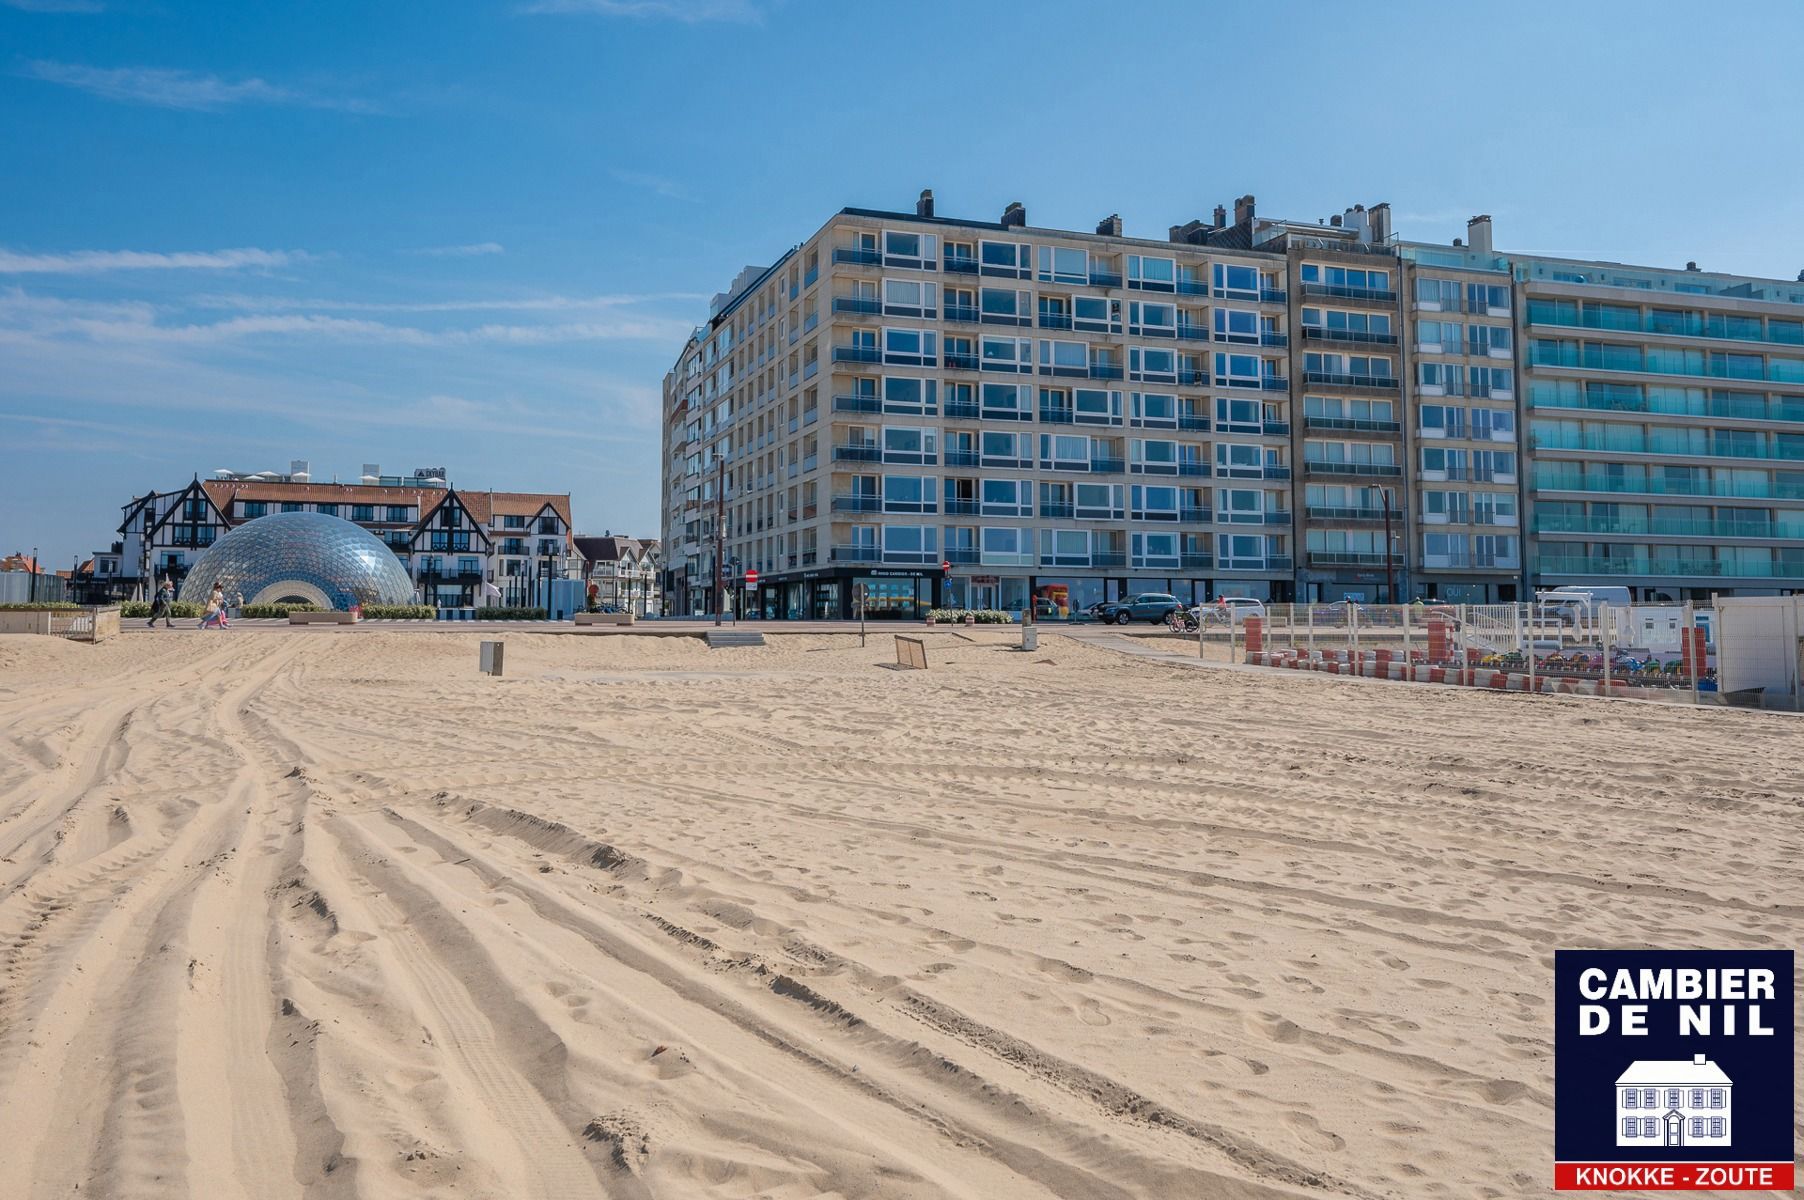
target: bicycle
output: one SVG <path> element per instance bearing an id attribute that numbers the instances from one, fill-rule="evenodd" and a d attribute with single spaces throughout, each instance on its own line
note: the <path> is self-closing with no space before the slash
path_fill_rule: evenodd
<path id="1" fill-rule="evenodd" d="M 1198 620 L 1186 610 L 1180 609 L 1175 609 L 1165 615 L 1165 623 L 1169 632 L 1180 634 L 1195 633 L 1199 627 Z"/>

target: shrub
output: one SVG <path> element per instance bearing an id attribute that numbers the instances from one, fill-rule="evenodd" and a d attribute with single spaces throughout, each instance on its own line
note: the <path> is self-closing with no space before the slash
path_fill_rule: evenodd
<path id="1" fill-rule="evenodd" d="M 962 624 L 967 615 L 973 616 L 975 624 L 1012 624 L 1013 618 L 1010 613 L 1000 610 L 933 609 L 928 617 L 935 624 Z"/>
<path id="2" fill-rule="evenodd" d="M 492 606 L 475 609 L 474 619 L 489 621 L 526 620 L 546 620 L 548 611 L 543 608 L 528 607 Z"/>
<path id="3" fill-rule="evenodd" d="M 269 604 L 246 604 L 241 611 L 241 615 L 246 619 L 285 618 L 292 612 L 304 612 L 321 611 L 321 606 L 308 603 L 271 603 Z"/>
<path id="4" fill-rule="evenodd" d="M 149 617 L 151 606 L 149 601 L 125 601 L 120 604 L 122 619 L 145 619 Z M 173 618 L 197 618 L 202 615 L 202 606 L 191 602 L 173 601 L 168 612 Z"/>
<path id="5" fill-rule="evenodd" d="M 75 602 L 57 601 L 43 601 L 41 602 L 28 602 L 0 603 L 0 611 L 56 611 L 75 610 L 83 607 Z"/>
<path id="6" fill-rule="evenodd" d="M 363 619 L 402 620 L 433 620 L 436 616 L 436 609 L 428 605 L 364 605 L 361 610 Z"/>

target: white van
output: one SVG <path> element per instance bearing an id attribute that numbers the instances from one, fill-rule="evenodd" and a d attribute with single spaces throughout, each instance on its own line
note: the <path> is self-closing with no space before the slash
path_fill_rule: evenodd
<path id="1" fill-rule="evenodd" d="M 1266 617 L 1266 609 L 1264 603 L 1258 599 L 1246 597 L 1222 597 L 1213 602 L 1195 605 L 1190 608 L 1190 615 L 1200 623 L 1213 619 L 1218 621 L 1225 617 L 1230 618 L 1234 625 L 1242 624 L 1248 616 Z"/>

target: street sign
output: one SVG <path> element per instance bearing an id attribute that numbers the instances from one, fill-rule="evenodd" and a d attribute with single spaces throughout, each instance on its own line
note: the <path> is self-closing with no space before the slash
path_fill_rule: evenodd
<path id="1" fill-rule="evenodd" d="M 749 588 L 757 585 L 759 575 L 757 570 L 748 568 L 745 574 L 745 585 Z"/>
<path id="2" fill-rule="evenodd" d="M 952 564 L 949 559 L 942 562 L 942 570 L 949 574 L 952 568 Z"/>

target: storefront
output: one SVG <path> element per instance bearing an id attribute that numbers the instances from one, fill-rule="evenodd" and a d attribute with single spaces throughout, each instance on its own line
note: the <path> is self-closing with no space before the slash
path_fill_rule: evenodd
<path id="1" fill-rule="evenodd" d="M 848 620 L 856 618 L 855 601 L 859 584 L 864 585 L 868 620 L 922 620 L 933 609 L 941 606 L 942 571 L 938 568 L 848 567 L 805 571 L 763 581 L 748 596 L 745 612 L 773 620 Z"/>
<path id="2" fill-rule="evenodd" d="M 922 620 L 935 608 L 1001 610 L 1019 619 L 1032 595 L 1036 620 L 1052 621 L 1083 617 L 1092 605 L 1148 592 L 1169 593 L 1187 605 L 1212 602 L 1219 596 L 1248 596 L 1264 600 L 1282 599 L 1289 594 L 1290 582 L 1160 575 L 990 574 L 979 568 L 958 567 L 949 576 L 937 568 L 897 568 L 846 566 L 792 573 L 762 582 L 746 596 L 745 614 L 769 620 L 855 620 L 858 585 L 865 589 L 868 620 Z"/>

